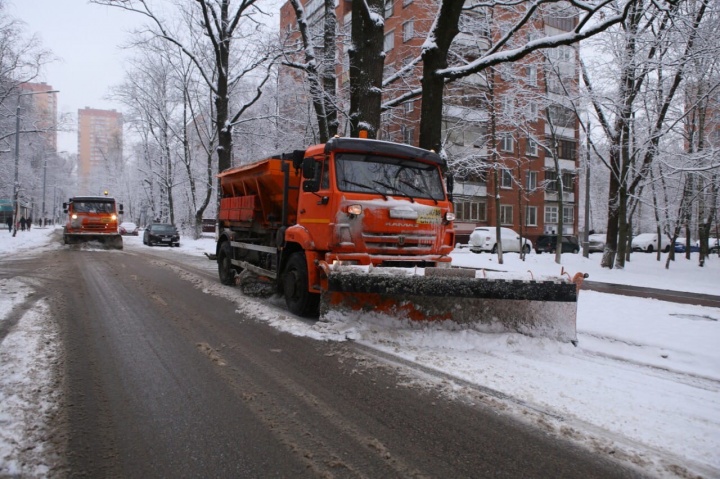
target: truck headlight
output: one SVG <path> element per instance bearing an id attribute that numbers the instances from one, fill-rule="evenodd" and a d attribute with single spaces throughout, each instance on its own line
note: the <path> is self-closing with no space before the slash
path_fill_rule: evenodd
<path id="1" fill-rule="evenodd" d="M 111 218 L 113 221 L 117 220 L 117 216 L 116 214 L 112 214 L 111 217 Z"/>
<path id="2" fill-rule="evenodd" d="M 356 205 L 349 205 L 347 208 L 347 213 L 350 215 L 359 216 L 362 212 L 362 205 L 358 204 L 354 204 Z"/>
<path id="3" fill-rule="evenodd" d="M 454 221 L 456 217 L 454 213 L 450 212 L 447 212 L 445 215 L 445 220 L 449 222 L 452 221 Z"/>

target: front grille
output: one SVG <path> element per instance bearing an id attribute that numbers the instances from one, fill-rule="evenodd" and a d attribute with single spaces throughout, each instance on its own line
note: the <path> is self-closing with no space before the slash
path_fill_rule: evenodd
<path id="1" fill-rule="evenodd" d="M 431 253 L 436 241 L 436 236 L 434 232 L 420 233 L 420 232 L 408 235 L 392 233 L 383 234 L 369 233 L 363 233 L 363 241 L 369 254 L 389 254 L 393 253 L 408 254 L 426 254 Z"/>

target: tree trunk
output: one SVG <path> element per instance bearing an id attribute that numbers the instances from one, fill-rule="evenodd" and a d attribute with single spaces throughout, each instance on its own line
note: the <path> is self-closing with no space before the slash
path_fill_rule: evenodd
<path id="1" fill-rule="evenodd" d="M 441 4 L 440 11 L 431 37 L 435 40 L 432 47 L 424 48 L 422 53 L 423 69 L 421 83 L 422 87 L 421 118 L 420 123 L 419 146 L 426 149 L 440 152 L 442 148 L 442 122 L 443 98 L 445 79 L 435 72 L 448 67 L 447 59 L 450 45 L 459 32 L 458 23 L 464 2 L 460 0 L 443 0 Z"/>
<path id="2" fill-rule="evenodd" d="M 358 137 L 361 130 L 366 131 L 369 138 L 376 138 L 380 126 L 382 81 L 384 62 L 383 44 L 384 40 L 384 22 L 382 21 L 384 8 L 384 0 L 369 0 L 366 2 L 352 1 L 352 17 L 351 34 L 353 47 L 349 49 L 350 71 L 350 124 L 352 137 Z"/>

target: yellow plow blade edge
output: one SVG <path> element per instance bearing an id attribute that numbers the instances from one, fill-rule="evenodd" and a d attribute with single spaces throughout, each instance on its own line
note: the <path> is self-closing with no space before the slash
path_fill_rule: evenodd
<path id="1" fill-rule="evenodd" d="M 328 278 L 328 290 L 321 296 L 321 317 L 326 316 L 331 312 L 372 312 L 415 321 L 441 321 L 448 320 L 461 324 L 466 324 L 481 331 L 498 332 L 516 332 L 535 337 L 543 337 L 576 343 L 577 286 L 572 282 L 563 280 L 549 281 L 490 279 L 449 275 L 404 276 L 398 275 L 368 274 L 344 271 L 331 273 Z"/>

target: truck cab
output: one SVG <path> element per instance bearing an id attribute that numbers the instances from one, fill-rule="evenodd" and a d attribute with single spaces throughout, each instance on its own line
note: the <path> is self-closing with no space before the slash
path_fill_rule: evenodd
<path id="1" fill-rule="evenodd" d="M 123 214 L 123 206 L 117 204 L 115 198 L 107 196 L 76 196 L 63 203 L 63 210 L 68 215 L 63 231 L 63 237 L 65 244 L 72 244 L 90 241 L 97 241 L 117 249 L 122 249 L 122 238 L 118 230 L 119 220 L 119 215 Z"/>

